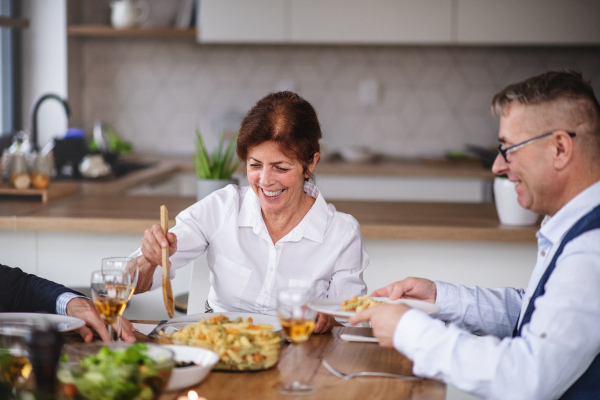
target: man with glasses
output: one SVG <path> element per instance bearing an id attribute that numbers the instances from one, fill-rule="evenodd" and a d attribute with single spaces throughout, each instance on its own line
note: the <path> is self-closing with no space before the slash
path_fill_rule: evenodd
<path id="1" fill-rule="evenodd" d="M 405 305 L 382 305 L 364 311 L 349 319 L 353 323 L 370 320 L 376 337 L 383 347 L 393 347 L 413 360 L 415 375 L 439 379 L 480 397 L 494 399 L 600 399 L 600 106 L 590 85 L 576 72 L 556 72 L 552 71 L 509 86 L 495 96 L 492 102 L 492 111 L 500 118 L 498 155 L 492 168 L 495 174 L 507 176 L 514 183 L 520 205 L 546 216 L 538 233 L 537 261 L 527 289 L 468 287 L 418 278 L 408 278 L 375 291 L 372 295 L 423 300 L 438 304 L 441 308 L 435 319 Z"/>

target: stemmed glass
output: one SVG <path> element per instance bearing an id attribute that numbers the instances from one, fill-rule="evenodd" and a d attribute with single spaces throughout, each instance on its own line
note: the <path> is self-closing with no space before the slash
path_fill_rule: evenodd
<path id="1" fill-rule="evenodd" d="M 129 295 L 126 301 L 130 300 L 135 290 L 137 284 L 139 273 L 139 269 L 137 259 L 133 257 L 110 257 L 102 259 L 101 268 L 102 272 L 116 269 L 123 271 L 129 275 L 131 286 Z M 120 315 L 117 322 L 117 337 L 121 338 L 122 321 L 122 316 Z"/>
<path id="2" fill-rule="evenodd" d="M 300 349 L 298 346 L 308 340 L 314 328 L 317 313 L 306 305 L 311 298 L 312 291 L 308 289 L 287 289 L 279 292 L 277 299 L 277 310 L 284 337 L 294 345 L 294 376 L 298 377 L 298 353 Z M 308 394 L 315 391 L 315 387 L 301 382 L 297 379 L 291 383 L 283 384 L 278 387 L 279 392 L 285 394 Z"/>
<path id="3" fill-rule="evenodd" d="M 103 320 L 107 323 L 108 331 L 108 342 L 114 341 L 112 326 L 123 313 L 126 307 L 129 298 L 132 292 L 132 287 L 130 277 L 125 271 L 118 269 L 107 269 L 104 271 L 101 270 L 92 272 L 91 283 L 91 291 L 92 299 L 96 308 Z"/>

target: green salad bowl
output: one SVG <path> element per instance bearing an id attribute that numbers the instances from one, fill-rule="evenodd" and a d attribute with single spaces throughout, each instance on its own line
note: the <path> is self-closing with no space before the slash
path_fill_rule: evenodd
<path id="1" fill-rule="evenodd" d="M 63 350 L 60 361 L 57 375 L 59 386 L 57 398 L 63 400 L 152 400 L 157 399 L 166 387 L 175 363 L 173 352 L 165 347 L 149 343 L 103 342 L 92 342 L 94 343 L 67 345 Z"/>

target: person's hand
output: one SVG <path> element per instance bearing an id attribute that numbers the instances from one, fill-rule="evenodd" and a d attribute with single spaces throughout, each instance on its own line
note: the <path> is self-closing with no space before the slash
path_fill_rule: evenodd
<path id="1" fill-rule="evenodd" d="M 142 240 L 141 250 L 143 256 L 138 257 L 139 272 L 138 283 L 135 292 L 136 294 L 145 292 L 151 289 L 154 272 L 157 266 L 162 263 L 162 248 L 169 248 L 169 256 L 171 256 L 177 251 L 177 236 L 169 231 L 166 236 L 163 234 L 162 229 L 159 224 L 155 224 L 150 228 L 145 230 Z"/>
<path id="2" fill-rule="evenodd" d="M 121 320 L 121 337 L 124 341 L 129 342 L 134 342 L 137 340 L 136 339 L 134 334 L 136 330 L 127 318 L 122 317 Z"/>
<path id="3" fill-rule="evenodd" d="M 395 282 L 373 292 L 370 296 L 373 297 L 387 297 L 391 300 L 395 300 L 400 298 L 421 300 L 426 302 L 435 303 L 437 293 L 435 284 L 433 281 L 421 278 L 415 278 L 411 277 L 403 280 Z"/>
<path id="4" fill-rule="evenodd" d="M 97 332 L 104 342 L 108 340 L 108 331 L 105 324 L 95 308 L 91 300 L 81 297 L 77 297 L 72 299 L 68 302 L 66 307 L 67 315 L 81 319 L 87 324 L 83 327 L 78 329 L 77 331 L 86 342 L 91 342 L 93 339 L 93 331 Z M 123 327 L 122 332 L 122 338 L 126 341 L 132 342 L 136 341 L 134 334 L 133 335 L 134 329 L 127 319 L 122 318 L 122 323 Z"/>
<path id="5" fill-rule="evenodd" d="M 162 260 L 162 248 L 169 248 L 169 256 L 171 256 L 177 251 L 177 238 L 175 234 L 168 232 L 164 235 L 160 224 L 155 224 L 150 228 L 145 230 L 141 247 L 142 253 L 151 265 L 154 266 L 161 264 Z"/>
<path id="6" fill-rule="evenodd" d="M 318 313 L 313 332 L 315 334 L 319 334 L 328 332 L 332 330 L 333 326 L 340 325 L 333 316 L 327 315 L 322 313 Z"/>
<path id="7" fill-rule="evenodd" d="M 373 330 L 373 334 L 377 339 L 379 343 L 382 347 L 391 348 L 393 347 L 393 339 L 395 330 L 398 322 L 405 312 L 411 309 L 410 307 L 404 304 L 383 304 L 366 309 L 350 317 L 349 321 L 351 324 L 355 324 L 365 321 L 370 321 Z"/>

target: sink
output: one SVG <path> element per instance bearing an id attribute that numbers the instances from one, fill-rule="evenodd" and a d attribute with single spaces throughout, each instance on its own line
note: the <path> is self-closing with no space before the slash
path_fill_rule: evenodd
<path id="1" fill-rule="evenodd" d="M 168 196 L 191 197 L 196 197 L 196 185 L 197 179 L 195 173 L 190 171 L 187 172 L 181 171 L 172 174 L 162 179 L 142 184 L 131 188 L 125 191 L 125 194 L 129 196 Z M 234 177 L 238 179 L 241 185 L 248 185 L 246 177 L 234 173 Z"/>
<path id="2" fill-rule="evenodd" d="M 126 191 L 126 195 L 133 196 L 162 196 L 166 195 L 171 196 L 192 197 L 196 197 L 196 176 L 194 172 L 178 172 L 167 177 L 167 178 L 143 184 L 132 188 Z"/>
<path id="3" fill-rule="evenodd" d="M 142 162 L 122 161 L 118 161 L 112 165 L 114 174 L 118 177 L 121 177 L 128 174 L 136 171 L 154 166 L 157 163 L 149 162 Z"/>

